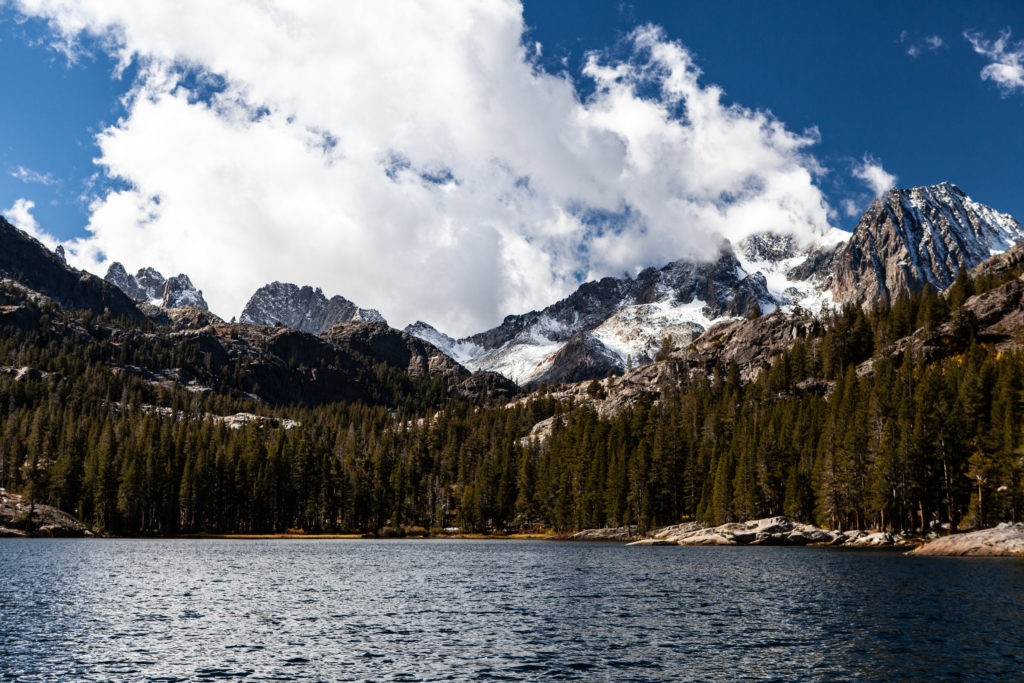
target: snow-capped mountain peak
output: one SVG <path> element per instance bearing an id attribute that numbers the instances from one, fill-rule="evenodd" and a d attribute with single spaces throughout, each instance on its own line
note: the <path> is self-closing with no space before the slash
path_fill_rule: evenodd
<path id="1" fill-rule="evenodd" d="M 631 359 L 635 364 L 652 358 L 667 336 L 679 347 L 717 322 L 798 307 L 813 313 L 849 300 L 864 304 L 930 285 L 941 289 L 951 284 L 960 268 L 969 268 L 1024 238 L 1024 228 L 1012 217 L 975 202 L 951 183 L 889 191 L 871 204 L 852 234 L 835 228 L 805 246 L 789 235 L 756 233 L 733 245 L 725 243 L 716 261 L 703 264 L 677 260 L 659 269 L 649 268 L 634 278 L 608 278 L 583 284 L 570 296 L 542 310 L 510 316 L 493 329 L 456 341 L 429 326 L 412 325 L 406 331 L 430 341 L 472 369 L 495 370 L 518 382 L 569 381 L 621 371 Z"/>
<path id="2" fill-rule="evenodd" d="M 951 285 L 960 269 L 974 267 L 995 253 L 1002 252 L 1024 237 L 1024 228 L 1013 217 L 998 212 L 973 200 L 954 184 L 946 182 L 937 185 L 891 190 L 874 200 L 864 214 L 849 240 L 836 254 L 825 281 L 838 302 L 869 302 L 880 298 L 891 299 L 905 292 L 917 291 L 928 285 L 940 290 Z"/>

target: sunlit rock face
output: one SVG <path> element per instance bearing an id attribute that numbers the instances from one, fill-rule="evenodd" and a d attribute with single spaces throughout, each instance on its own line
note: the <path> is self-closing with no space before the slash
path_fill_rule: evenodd
<path id="1" fill-rule="evenodd" d="M 142 268 L 132 277 L 120 262 L 114 262 L 110 266 L 104 279 L 118 288 L 137 302 L 143 302 L 164 308 L 196 308 L 208 311 L 208 306 L 200 290 L 195 287 L 188 276 L 184 274 L 165 279 L 161 273 L 152 267 Z"/>
<path id="2" fill-rule="evenodd" d="M 378 311 L 359 307 L 342 296 L 334 296 L 328 299 L 320 289 L 275 281 L 258 289 L 248 301 L 240 317 L 241 322 L 269 325 L 279 324 L 314 334 L 324 333 L 337 323 L 355 321 L 386 322 Z"/>
<path id="3" fill-rule="evenodd" d="M 952 284 L 960 270 L 972 268 L 1024 238 L 1024 228 L 1013 218 L 974 201 L 950 182 L 932 186 L 890 191 L 875 200 L 864 214 L 848 242 L 836 252 L 826 279 L 836 302 L 866 303 L 881 299 L 890 300 L 905 293 L 919 291 L 928 284 L 940 291 Z"/>

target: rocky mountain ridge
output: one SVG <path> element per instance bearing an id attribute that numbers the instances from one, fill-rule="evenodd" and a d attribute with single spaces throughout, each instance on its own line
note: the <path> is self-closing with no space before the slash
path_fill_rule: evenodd
<path id="1" fill-rule="evenodd" d="M 273 326 L 279 324 L 313 334 L 320 334 L 329 330 L 337 323 L 356 321 L 387 323 L 378 311 L 359 307 L 342 296 L 334 296 L 328 299 L 320 289 L 275 281 L 258 289 L 248 301 L 239 318 L 241 322 Z"/>
<path id="2" fill-rule="evenodd" d="M 156 386 L 176 385 L 194 393 L 225 393 L 266 405 L 314 405 L 338 402 L 358 402 L 394 406 L 413 397 L 425 401 L 437 401 L 449 395 L 473 397 L 514 395 L 519 389 L 507 379 L 493 373 L 469 371 L 430 344 L 379 322 L 355 320 L 337 323 L 319 336 L 288 327 L 241 323 L 228 324 L 200 306 L 159 308 L 133 300 L 116 285 L 69 267 L 62 258 L 0 218 L 0 333 L 36 335 L 44 345 L 67 343 L 87 351 L 92 362 L 104 363 L 114 374 L 130 375 Z M 21 367 L 0 370 L 18 380 L 25 376 L 59 383 L 67 379 L 35 368 Z M 159 273 L 144 268 L 137 277 L 121 282 L 145 293 L 158 286 Z M 124 270 L 114 269 L 115 280 Z"/>
<path id="3" fill-rule="evenodd" d="M 0 217 L 0 278 L 7 279 L 19 286 L 43 296 L 70 311 L 88 310 L 97 315 L 108 313 L 114 317 L 141 320 L 144 316 L 129 297 L 118 288 L 89 273 L 70 268 L 61 254 L 52 252 L 39 242 Z"/>
<path id="4" fill-rule="evenodd" d="M 974 201 L 950 182 L 932 186 L 891 190 L 874 200 L 850 235 L 834 229 L 809 248 L 801 248 L 792 236 L 763 233 L 752 235 L 735 245 L 723 242 L 718 260 L 702 265 L 679 260 L 659 269 L 647 269 L 634 278 L 608 278 L 583 284 L 570 296 L 542 310 L 508 317 L 494 329 L 456 340 L 421 321 L 405 329 L 408 333 L 430 340 L 469 368 L 495 370 L 522 384 L 581 381 L 621 372 L 653 359 L 667 336 L 678 347 L 687 346 L 714 325 L 776 310 L 818 312 L 824 307 L 850 302 L 865 305 L 931 286 L 939 291 L 952 283 L 960 269 L 972 268 L 1024 238 L 1024 228 L 1015 219 Z"/>
<path id="5" fill-rule="evenodd" d="M 601 416 L 609 416 L 641 401 L 659 401 L 666 392 L 697 378 L 719 377 L 734 362 L 740 381 L 752 380 L 796 342 L 815 338 L 823 332 L 822 321 L 806 313 L 785 313 L 781 310 L 755 319 L 726 320 L 716 323 L 686 346 L 675 348 L 666 358 L 632 369 L 621 376 L 563 384 L 548 389 L 547 395 L 560 402 L 591 405 Z M 968 295 L 946 321 L 932 327 L 920 327 L 906 336 L 874 349 L 872 356 L 855 367 L 858 377 L 871 376 L 881 358 L 897 365 L 908 356 L 930 363 L 964 353 L 973 339 L 996 353 L 1024 352 L 1024 246 L 1023 242 L 977 266 L 969 272 L 979 284 L 986 278 L 992 278 L 988 287 Z M 834 382 L 796 377 L 787 393 L 829 395 L 834 387 Z M 552 427 L 549 419 L 535 426 L 528 438 L 544 438 Z"/>
<path id="6" fill-rule="evenodd" d="M 208 306 L 201 291 L 196 288 L 187 275 L 181 274 L 167 279 L 158 271 L 151 267 L 141 268 L 134 277 L 128 273 L 120 262 L 113 262 L 109 267 L 104 279 L 117 287 L 134 300 L 163 308 L 196 308 L 208 311 Z"/>
<path id="7" fill-rule="evenodd" d="M 668 339 L 670 348 L 707 349 L 707 332 L 718 325 L 730 340 L 727 347 L 776 348 L 750 336 L 756 326 L 740 326 L 740 321 L 776 312 L 816 311 L 848 301 L 866 304 L 930 286 L 940 290 L 951 283 L 959 270 L 975 267 L 1024 237 L 1024 227 L 1011 217 L 975 202 L 950 182 L 932 186 L 889 191 L 871 203 L 851 235 L 834 230 L 809 247 L 799 245 L 792 236 L 763 233 L 751 235 L 737 244 L 721 243 L 717 259 L 701 264 L 679 259 L 661 268 L 648 268 L 633 277 L 607 278 L 585 283 L 566 298 L 540 310 L 509 316 L 492 329 L 456 340 L 421 321 L 407 327 L 405 333 L 429 343 L 469 369 L 497 372 L 521 384 L 578 382 L 620 373 L 653 360 Z M 315 335 L 325 333 L 338 323 L 356 321 L 385 322 L 377 310 L 365 309 L 338 295 L 328 299 L 319 288 L 274 282 L 257 289 L 240 316 L 242 323 L 289 327 Z M 185 274 L 167 279 L 150 267 L 130 276 L 120 263 L 113 263 L 105 278 L 137 302 L 133 315 L 140 310 L 158 324 L 180 328 L 199 325 L 199 316 L 172 316 L 148 307 L 206 309 L 206 303 Z M 737 353 L 742 367 L 756 368 L 763 353 Z M 47 254 L 49 271 L 67 270 L 60 254 Z M 220 318 L 207 314 L 206 324 L 221 324 Z M 123 301 L 115 307 L 126 312 Z"/>
<path id="8" fill-rule="evenodd" d="M 869 303 L 881 299 L 890 301 L 901 294 L 916 292 L 928 285 L 940 291 L 952 284 L 960 270 L 972 268 L 1024 238 L 1024 227 L 1013 218 L 974 201 L 955 185 L 945 182 L 933 186 L 891 190 L 874 200 L 866 211 L 847 242 L 821 260 L 810 275 L 839 302 Z"/>
<path id="9" fill-rule="evenodd" d="M 766 278 L 760 272 L 747 273 L 730 245 L 722 243 L 718 259 L 708 263 L 675 261 L 659 269 L 648 268 L 634 277 L 608 278 L 583 284 L 568 297 L 542 310 L 506 317 L 500 326 L 456 341 L 422 322 L 406 328 L 406 332 L 433 341 L 470 368 L 494 370 L 520 383 L 575 381 L 623 371 L 627 365 L 646 363 L 656 355 L 666 336 L 671 336 L 679 343 L 687 343 L 717 319 L 744 317 L 758 311 L 771 311 L 779 306 L 779 301 L 768 289 Z"/>

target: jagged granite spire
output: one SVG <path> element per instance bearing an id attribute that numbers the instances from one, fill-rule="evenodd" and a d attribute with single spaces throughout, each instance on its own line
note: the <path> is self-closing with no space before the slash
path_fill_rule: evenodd
<path id="1" fill-rule="evenodd" d="M 130 276 L 120 262 L 112 262 L 104 279 L 120 289 L 135 301 L 146 302 L 165 308 L 196 308 L 208 311 L 208 306 L 200 290 L 195 287 L 188 276 L 183 273 L 166 280 L 159 271 L 151 267 L 141 268 L 135 276 Z"/>

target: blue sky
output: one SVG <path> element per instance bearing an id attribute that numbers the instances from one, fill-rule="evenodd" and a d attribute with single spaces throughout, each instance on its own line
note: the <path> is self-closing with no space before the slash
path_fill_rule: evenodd
<path id="1" fill-rule="evenodd" d="M 993 83 L 978 78 L 985 59 L 974 52 L 962 33 L 973 29 L 994 38 L 1004 29 L 1012 30 L 1016 40 L 1024 40 L 1024 2 L 753 2 L 733 0 L 710 2 L 599 2 L 575 1 L 526 3 L 525 16 L 532 37 L 544 45 L 544 66 L 552 71 L 562 68 L 564 58 L 574 73 L 586 51 L 611 48 L 638 24 L 653 23 L 694 51 L 706 79 L 724 87 L 728 99 L 749 107 L 768 109 L 794 130 L 817 126 L 822 136 L 816 156 L 836 174 L 822 185 L 838 201 L 851 189 L 846 167 L 869 153 L 899 178 L 899 187 L 953 181 L 976 199 L 1024 220 L 1024 90 L 1003 96 Z M 923 40 L 938 35 L 944 43 L 937 50 L 928 49 Z M 857 219 L 843 218 L 842 226 L 851 230 Z M 907 54 L 916 45 L 917 56 Z"/>
<path id="2" fill-rule="evenodd" d="M 753 2 L 503 2 L 376 5 L 298 9 L 195 2 L 177 10 L 163 3 L 0 1 L 0 210 L 13 209 L 53 240 L 65 241 L 82 266 L 101 271 L 109 258 L 191 274 L 227 318 L 241 308 L 246 292 L 271 279 L 299 280 L 347 296 L 400 322 L 420 311 L 453 332 L 474 331 L 508 313 L 549 303 L 583 279 L 701 254 L 700 243 L 712 232 L 743 234 L 761 215 L 771 228 L 793 219 L 798 233 L 834 226 L 850 230 L 876 190 L 892 175 L 900 187 L 952 180 L 977 200 L 1024 219 L 1024 81 L 1015 82 L 1024 52 L 1024 2 L 837 3 Z M 305 240 L 317 245 L 316 254 L 286 251 L 280 245 Z M 981 71 L 1002 60 L 1002 81 Z M 670 93 L 669 72 L 686 82 Z M 748 125 L 780 129 L 758 137 Z M 579 216 L 607 216 L 596 226 Z M 697 110 L 707 122 L 690 125 Z"/>
<path id="3" fill-rule="evenodd" d="M 93 50 L 91 58 L 83 55 L 75 64 L 51 47 L 52 37 L 43 22 L 16 20 L 18 14 L 8 5 L 0 9 L 0 87 L 6 103 L 0 112 L 0 209 L 10 207 L 17 198 L 29 197 L 34 201 L 37 220 L 56 236 L 66 239 L 82 233 L 87 222 L 89 197 L 103 188 L 103 178 L 93 161 L 97 154 L 95 134 L 124 114 L 120 99 L 131 83 L 129 73 L 122 79 L 111 78 L 116 65 L 103 51 Z"/>

